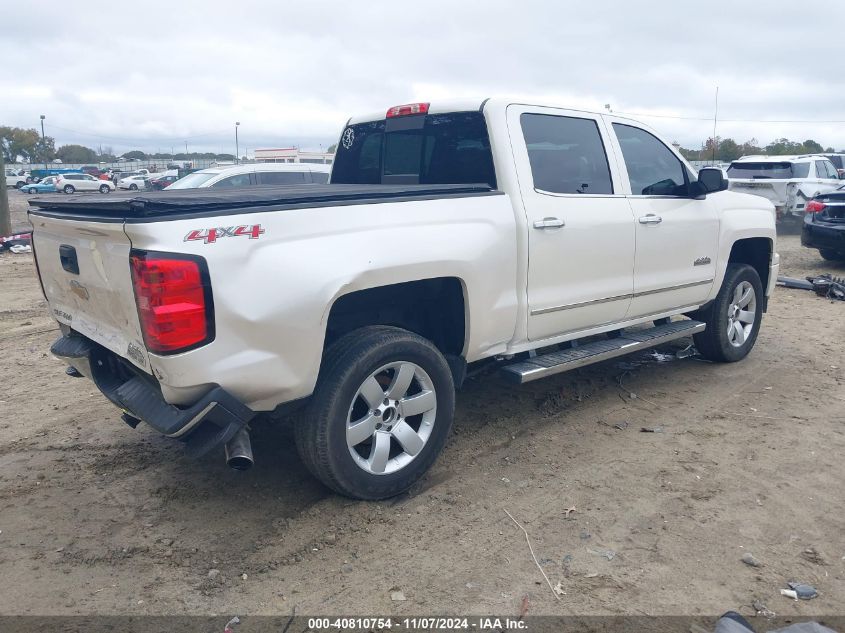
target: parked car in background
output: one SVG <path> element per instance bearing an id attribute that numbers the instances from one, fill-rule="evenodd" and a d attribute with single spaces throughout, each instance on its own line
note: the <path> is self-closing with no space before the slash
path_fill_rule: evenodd
<path id="1" fill-rule="evenodd" d="M 833 163 L 823 156 L 817 155 L 802 155 L 800 156 L 746 156 L 732 162 L 727 171 L 730 189 L 742 193 L 749 193 L 769 199 L 775 206 L 777 221 L 797 222 L 803 217 L 807 202 L 818 194 L 834 190 L 842 184 Z"/>
<path id="2" fill-rule="evenodd" d="M 147 176 L 142 174 L 138 174 L 119 179 L 117 183 L 117 188 L 120 189 L 133 190 L 145 189 L 146 187 L 145 181 Z"/>
<path id="3" fill-rule="evenodd" d="M 86 173 L 93 176 L 98 177 L 105 172 L 97 166 L 92 166 L 84 166 L 80 168 L 81 173 Z"/>
<path id="4" fill-rule="evenodd" d="M 145 180 L 146 188 L 152 190 L 162 190 L 168 187 L 175 182 L 179 180 L 179 176 L 172 174 L 158 175 L 160 176 L 149 177 Z"/>
<path id="5" fill-rule="evenodd" d="M 841 179 L 845 180 L 845 154 L 840 153 L 836 154 L 824 154 L 823 156 L 832 162 L 834 166 L 837 170 L 840 178 Z"/>
<path id="6" fill-rule="evenodd" d="M 224 167 L 215 167 L 196 171 L 170 185 L 167 189 L 218 188 L 235 188 L 266 185 L 290 185 L 316 183 L 327 184 L 331 170 L 331 165 L 299 163 L 258 163 L 253 164 Z"/>
<path id="7" fill-rule="evenodd" d="M 6 168 L 5 172 L 6 184 L 7 187 L 12 187 L 20 189 L 27 184 L 27 180 L 26 176 L 19 175 L 15 170 Z"/>
<path id="8" fill-rule="evenodd" d="M 79 169 L 63 168 L 49 168 L 45 169 L 40 168 L 32 170 L 32 182 L 38 182 L 42 179 L 49 176 L 55 176 L 65 174 L 79 174 L 83 173 Z"/>
<path id="9" fill-rule="evenodd" d="M 88 174 L 79 173 L 59 174 L 55 183 L 55 190 L 67 194 L 71 194 L 77 191 L 98 191 L 105 194 L 115 190 L 115 185 L 108 181 L 103 181 Z"/>
<path id="10" fill-rule="evenodd" d="M 845 261 L 845 184 L 838 189 L 815 197 L 807 204 L 801 235 L 801 242 L 805 247 L 818 249 L 822 258 L 834 261 Z"/>
<path id="11" fill-rule="evenodd" d="M 56 176 L 49 176 L 36 183 L 30 183 L 24 186 L 23 189 L 26 193 L 32 194 L 54 192 L 56 191 L 55 184 L 58 177 Z"/>

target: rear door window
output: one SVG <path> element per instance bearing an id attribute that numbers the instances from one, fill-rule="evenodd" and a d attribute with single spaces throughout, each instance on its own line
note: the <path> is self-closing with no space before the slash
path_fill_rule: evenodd
<path id="1" fill-rule="evenodd" d="M 265 185 L 286 185 L 301 184 L 305 182 L 305 176 L 304 172 L 285 171 L 270 171 L 266 172 L 257 172 L 258 184 Z"/>
<path id="2" fill-rule="evenodd" d="M 406 116 L 353 125 L 345 129 L 339 142 L 331 177 L 332 183 L 366 184 L 486 184 L 495 189 L 496 178 L 485 119 L 481 112 L 456 112 L 443 114 Z"/>
<path id="3" fill-rule="evenodd" d="M 613 189 L 607 157 L 597 124 L 595 120 L 544 114 L 524 113 L 519 117 L 528 152 L 535 189 L 547 192 L 569 194 L 613 194 Z"/>
<path id="4" fill-rule="evenodd" d="M 642 129 L 624 124 L 613 123 L 613 127 L 621 148 L 631 187 L 632 195 L 687 196 L 687 173 L 682 163 L 669 148 L 652 134 Z"/>

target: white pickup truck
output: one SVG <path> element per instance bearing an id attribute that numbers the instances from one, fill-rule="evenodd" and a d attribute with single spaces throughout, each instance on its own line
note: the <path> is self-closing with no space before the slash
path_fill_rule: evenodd
<path id="1" fill-rule="evenodd" d="M 504 378 L 523 383 L 690 335 L 702 356 L 715 361 L 739 361 L 753 348 L 778 270 L 773 206 L 766 199 L 726 191 L 727 182 L 719 169 L 694 170 L 663 139 L 643 125 L 617 116 L 493 99 L 478 103 L 410 104 L 349 120 L 340 137 L 330 183 L 244 189 L 163 191 L 134 195 L 54 197 L 32 200 L 33 245 L 44 293 L 64 333 L 51 350 L 94 382 L 134 427 L 141 419 L 163 434 L 185 441 L 189 452 L 200 453 L 223 445 L 230 465 L 246 469 L 252 462 L 248 423 L 262 411 L 292 416 L 301 459 L 316 477 L 341 494 L 374 500 L 401 493 L 428 470 L 445 444 L 452 422 L 456 394 L 471 363 L 498 362 Z"/>

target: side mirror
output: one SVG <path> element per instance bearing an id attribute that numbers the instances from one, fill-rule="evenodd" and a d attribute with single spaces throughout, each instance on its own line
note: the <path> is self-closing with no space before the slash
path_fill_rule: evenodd
<path id="1" fill-rule="evenodd" d="M 726 190 L 728 189 L 728 181 L 721 169 L 715 168 L 702 168 L 698 174 L 698 181 L 704 194 L 713 193 Z"/>

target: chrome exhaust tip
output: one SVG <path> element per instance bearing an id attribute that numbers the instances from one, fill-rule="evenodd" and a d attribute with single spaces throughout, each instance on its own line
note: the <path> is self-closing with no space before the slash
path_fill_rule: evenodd
<path id="1" fill-rule="evenodd" d="M 249 469 L 253 466 L 254 462 L 249 433 L 244 427 L 235 434 L 225 445 L 225 456 L 227 465 L 234 470 L 244 471 Z"/>

